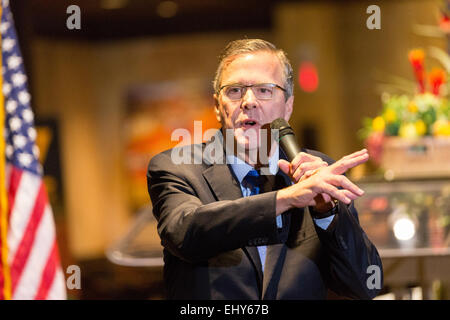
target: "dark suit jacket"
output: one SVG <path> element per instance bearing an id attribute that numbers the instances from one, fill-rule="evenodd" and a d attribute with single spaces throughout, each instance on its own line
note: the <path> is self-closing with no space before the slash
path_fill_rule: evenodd
<path id="1" fill-rule="evenodd" d="M 357 213 L 352 204 L 348 206 L 343 203 L 338 203 L 338 212 L 326 231 L 315 225 L 307 208 L 293 209 L 282 214 L 283 228 L 277 228 L 275 212 L 277 189 L 290 185 L 290 179 L 280 171 L 275 178 L 274 190 L 250 197 L 243 197 L 240 186 L 231 169 L 223 160 L 221 165 L 207 156 L 202 157 L 201 164 L 174 164 L 171 159 L 172 152 L 183 155 L 193 163 L 195 154 L 200 155 L 211 142 L 164 151 L 152 158 L 148 170 L 148 187 L 153 206 L 153 212 L 158 222 L 158 230 L 164 250 L 164 274 L 167 297 L 171 299 L 326 299 L 328 288 L 342 296 L 359 299 L 371 299 L 378 293 L 378 289 L 367 289 L 367 280 L 370 275 L 366 272 L 369 265 L 378 265 L 382 271 L 381 260 L 375 247 L 369 240 L 359 224 Z M 257 249 L 258 245 L 268 245 L 264 275 Z M 305 151 L 332 163 L 330 158 L 319 152 L 305 149 Z"/>

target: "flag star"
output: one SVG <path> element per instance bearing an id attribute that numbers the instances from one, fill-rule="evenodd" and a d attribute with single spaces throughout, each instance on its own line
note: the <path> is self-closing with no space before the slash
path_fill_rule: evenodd
<path id="1" fill-rule="evenodd" d="M 9 38 L 5 38 L 2 42 L 2 47 L 3 51 L 7 52 L 11 51 L 14 47 L 16 43 L 17 42 L 13 39 Z"/>
<path id="2" fill-rule="evenodd" d="M 34 145 L 32 149 L 33 151 L 34 156 L 37 158 L 39 158 L 40 154 L 40 151 L 38 146 L 36 145 Z"/>
<path id="3" fill-rule="evenodd" d="M 22 85 L 26 82 L 27 78 L 23 73 L 15 73 L 14 75 L 13 73 L 12 79 L 13 85 L 16 87 L 18 87 Z"/>
<path id="4" fill-rule="evenodd" d="M 23 119 L 27 122 L 32 122 L 34 118 L 33 113 L 30 109 L 25 109 L 24 111 L 23 109 L 22 115 Z"/>
<path id="5" fill-rule="evenodd" d="M 11 91 L 11 85 L 8 83 L 4 83 L 3 86 L 3 93 L 6 97 L 7 94 L 8 96 Z"/>
<path id="6" fill-rule="evenodd" d="M 37 133 L 36 135 L 36 130 L 32 127 L 31 126 L 28 130 L 28 132 L 27 132 L 30 139 L 34 141 L 36 139 Z"/>
<path id="7" fill-rule="evenodd" d="M 17 102 L 15 100 L 9 99 L 6 104 L 6 109 L 8 113 L 11 113 L 15 111 L 17 107 Z"/>
<path id="8" fill-rule="evenodd" d="M 2 34 L 6 33 L 7 29 L 10 27 L 10 23 L 8 22 L 4 22 L 0 24 L 0 31 Z"/>
<path id="9" fill-rule="evenodd" d="M 33 160 L 33 156 L 27 153 L 21 153 L 18 155 L 18 159 L 21 164 L 26 167 L 30 165 Z"/>
<path id="10" fill-rule="evenodd" d="M 12 157 L 14 150 L 14 149 L 9 143 L 5 148 L 5 152 L 7 157 L 10 158 Z"/>
<path id="11" fill-rule="evenodd" d="M 22 122 L 20 118 L 16 116 L 10 119 L 9 124 L 11 128 L 12 131 L 18 131 L 21 127 L 22 126 Z"/>
<path id="12" fill-rule="evenodd" d="M 43 170 L 42 166 L 38 161 L 37 166 L 37 171 L 39 175 L 43 175 Z"/>
<path id="13" fill-rule="evenodd" d="M 20 103 L 24 105 L 30 102 L 30 98 L 31 98 L 29 93 L 25 91 L 20 91 L 18 95 L 18 100 L 19 98 Z"/>
<path id="14" fill-rule="evenodd" d="M 15 147 L 18 148 L 22 148 L 26 145 L 27 141 L 26 137 L 22 135 L 14 135 L 13 138 L 13 142 Z"/>
<path id="15" fill-rule="evenodd" d="M 22 62 L 22 58 L 16 55 L 11 55 L 7 60 L 8 67 L 11 69 L 16 69 Z"/>

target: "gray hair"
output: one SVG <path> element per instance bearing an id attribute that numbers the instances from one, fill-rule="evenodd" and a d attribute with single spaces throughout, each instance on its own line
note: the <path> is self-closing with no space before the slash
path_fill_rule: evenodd
<path id="1" fill-rule="evenodd" d="M 231 42 L 226 46 L 219 59 L 219 63 L 213 83 L 214 90 L 217 94 L 220 89 L 223 69 L 233 60 L 232 57 L 242 54 L 253 53 L 259 51 L 266 51 L 275 54 L 278 58 L 283 68 L 284 88 L 286 89 L 285 96 L 286 101 L 293 93 L 293 70 L 285 52 L 281 49 L 277 49 L 276 46 L 269 42 L 261 39 L 244 39 L 240 40 L 236 40 Z"/>

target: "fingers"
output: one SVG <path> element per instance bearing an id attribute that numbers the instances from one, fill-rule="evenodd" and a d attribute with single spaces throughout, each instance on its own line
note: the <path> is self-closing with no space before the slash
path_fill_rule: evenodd
<path id="1" fill-rule="evenodd" d="M 304 152 L 301 152 L 296 155 L 296 156 L 291 162 L 292 167 L 291 170 L 292 170 L 291 174 L 293 175 L 300 165 L 301 165 L 307 162 L 312 162 L 316 161 L 319 162 L 323 162 L 321 158 L 312 155 Z"/>
<path id="2" fill-rule="evenodd" d="M 357 199 L 358 197 L 353 193 L 349 191 L 344 189 L 345 190 L 339 190 L 343 195 L 352 201 Z M 329 202 L 335 200 L 327 194 L 325 193 L 323 193 L 321 194 L 324 200 L 324 202 L 328 203 Z M 312 199 L 308 205 L 309 206 L 316 206 L 318 205 L 314 198 Z"/>
<path id="3" fill-rule="evenodd" d="M 312 190 L 316 193 L 325 193 L 329 195 L 330 197 L 348 204 L 352 201 L 351 200 L 350 198 L 346 196 L 345 192 L 343 192 L 333 185 L 323 181 L 323 182 L 316 184 L 312 186 Z"/>
<path id="4" fill-rule="evenodd" d="M 286 174 L 290 176 L 296 183 L 303 177 L 308 170 L 311 174 L 315 169 L 328 166 L 328 164 L 319 157 L 314 156 L 304 152 L 300 152 L 290 163 L 283 159 L 279 159 L 278 164 L 279 168 Z"/>
<path id="5" fill-rule="evenodd" d="M 316 178 L 313 187 L 314 192 L 327 194 L 330 197 L 338 200 L 348 204 L 352 201 L 360 197 L 364 194 L 364 191 L 354 184 L 349 179 L 342 175 L 331 175 L 327 177 L 322 177 Z M 330 200 L 324 198 L 324 200 L 328 202 Z M 339 186 L 343 189 L 338 189 Z"/>
<path id="6" fill-rule="evenodd" d="M 339 201 L 341 201 L 347 204 L 351 203 L 352 199 L 350 199 L 352 198 L 347 196 L 347 192 L 344 190 L 340 190 L 334 186 L 329 184 L 327 184 L 324 188 L 324 192 L 325 192 L 331 196 L 333 198 Z"/>
<path id="7" fill-rule="evenodd" d="M 345 195 L 348 198 L 352 200 L 352 201 L 357 199 L 358 198 L 360 197 L 354 194 L 354 193 L 344 189 L 342 190 L 341 190 Z"/>
<path id="8" fill-rule="evenodd" d="M 299 165 L 295 171 L 292 176 L 293 177 L 295 181 L 297 181 L 304 177 L 306 178 L 312 175 L 315 170 L 319 168 L 328 166 L 328 164 L 321 160 L 320 161 L 306 162 L 303 163 Z"/>
<path id="9" fill-rule="evenodd" d="M 324 200 L 324 202 L 328 202 L 332 201 L 332 199 L 328 194 L 324 193 L 321 194 Z"/>
<path id="10" fill-rule="evenodd" d="M 368 152 L 367 149 L 364 148 L 349 155 L 344 156 L 342 159 L 350 159 L 355 157 L 358 156 L 362 155 Z"/>
<path id="11" fill-rule="evenodd" d="M 330 168 L 334 174 L 341 174 L 345 173 L 348 169 L 355 167 L 365 162 L 369 159 L 369 156 L 366 149 L 361 150 L 361 151 L 342 158 L 330 166 Z"/>
<path id="12" fill-rule="evenodd" d="M 358 197 L 362 196 L 365 192 L 353 183 L 346 177 L 342 175 L 336 175 L 331 177 L 330 181 L 331 181 L 333 185 L 342 187 L 343 188 L 349 191 L 354 194 Z"/>
<path id="13" fill-rule="evenodd" d="M 287 168 L 286 163 L 289 163 L 283 159 L 283 169 L 281 166 L 282 171 L 290 175 L 294 181 L 298 182 L 304 176 L 306 172 L 315 170 L 319 168 L 328 166 L 328 164 L 319 157 L 314 156 L 304 152 L 300 152 L 290 163 L 290 169 L 289 173 L 286 172 Z M 369 157 L 367 149 L 363 149 L 350 154 L 343 157 L 332 165 L 329 167 L 332 169 L 332 173 L 337 174 L 343 174 L 348 170 L 365 162 L 369 159 Z"/>
<path id="14" fill-rule="evenodd" d="M 290 166 L 291 166 L 289 162 L 283 159 L 281 159 L 278 161 L 278 165 L 280 169 L 284 173 L 290 176 Z"/>
<path id="15" fill-rule="evenodd" d="M 296 200 L 295 207 L 302 207 L 306 204 L 314 206 L 318 204 L 311 198 L 318 194 L 322 195 L 323 201 L 328 202 L 334 199 L 347 204 L 363 195 L 364 191 L 354 184 L 348 178 L 343 175 L 347 170 L 367 161 L 369 157 L 367 149 L 363 149 L 345 156 L 330 166 L 320 158 L 301 152 L 290 163 L 285 160 L 279 160 L 278 164 L 281 170 L 290 176 L 296 182 L 300 182 L 296 185 L 298 190 L 293 193 Z"/>
<path id="16" fill-rule="evenodd" d="M 320 158 L 304 152 L 299 152 L 291 162 L 293 166 L 292 170 L 293 168 L 294 172 L 300 164 L 307 161 L 313 161 L 318 159 L 321 160 L 321 158 Z"/>

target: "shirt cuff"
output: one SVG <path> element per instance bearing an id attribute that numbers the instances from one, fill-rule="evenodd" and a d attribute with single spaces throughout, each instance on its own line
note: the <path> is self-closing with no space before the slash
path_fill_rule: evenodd
<path id="1" fill-rule="evenodd" d="M 283 226 L 282 219 L 282 215 L 278 215 L 276 218 L 276 223 L 278 228 L 282 228 Z"/>

